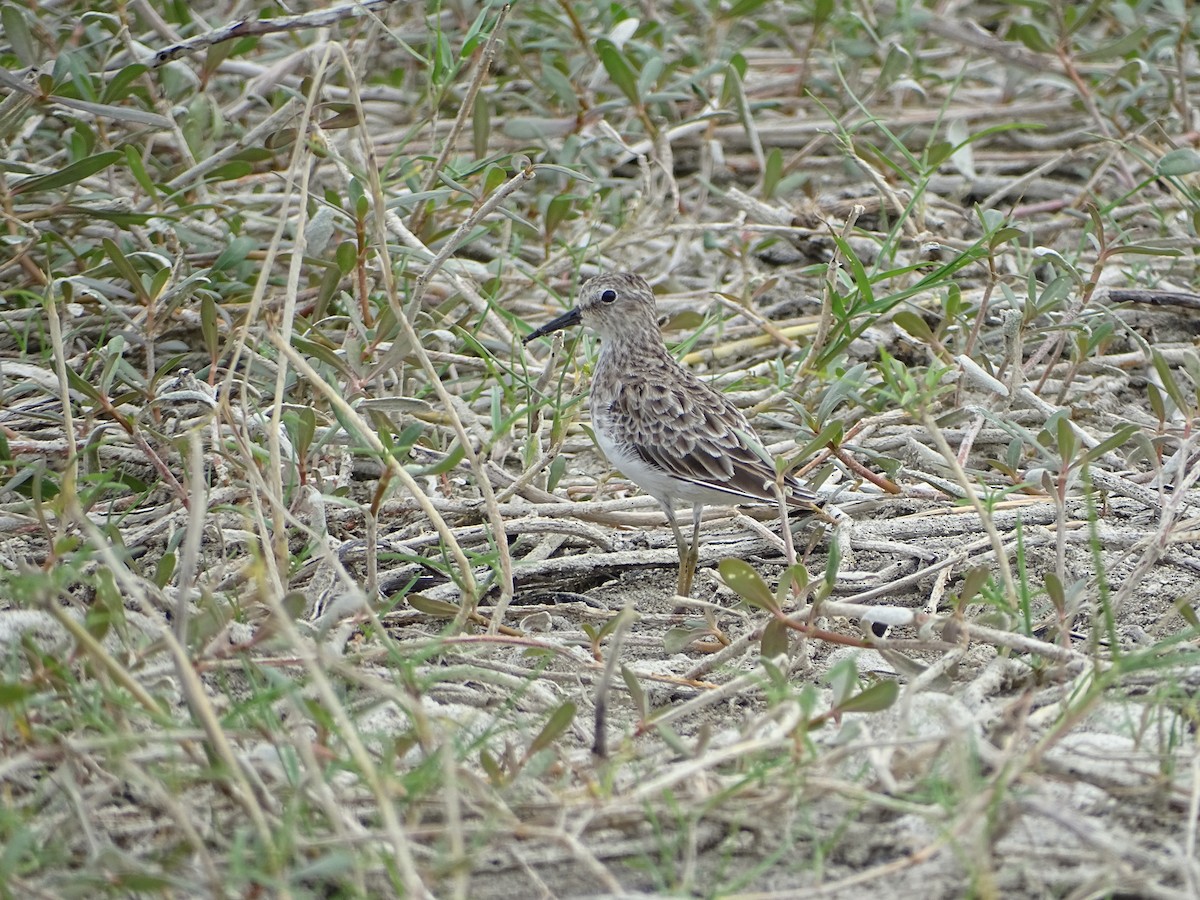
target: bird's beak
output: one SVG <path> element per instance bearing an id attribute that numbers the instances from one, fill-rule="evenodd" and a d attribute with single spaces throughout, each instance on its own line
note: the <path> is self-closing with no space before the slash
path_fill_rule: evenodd
<path id="1" fill-rule="evenodd" d="M 523 343 L 527 344 L 537 338 L 577 324 L 581 321 L 581 310 L 576 307 L 538 328 L 523 338 Z"/>

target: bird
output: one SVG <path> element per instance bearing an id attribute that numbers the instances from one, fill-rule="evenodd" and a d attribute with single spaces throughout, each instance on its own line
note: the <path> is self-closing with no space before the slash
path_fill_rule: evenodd
<path id="1" fill-rule="evenodd" d="M 581 284 L 576 306 L 526 335 L 524 343 L 579 324 L 598 335 L 602 344 L 591 379 L 590 410 L 595 441 L 613 466 L 658 501 L 674 533 L 680 564 L 676 594 L 689 598 L 697 563 L 702 512 L 707 503 L 777 502 L 780 494 L 789 508 L 817 512 L 822 502 L 816 493 L 791 475 L 778 476 L 773 457 L 768 453 L 744 414 L 725 396 L 679 363 L 666 347 L 659 326 L 653 290 L 642 276 L 628 272 L 600 274 Z M 692 505 L 692 537 L 686 543 L 674 510 L 678 502 Z"/>

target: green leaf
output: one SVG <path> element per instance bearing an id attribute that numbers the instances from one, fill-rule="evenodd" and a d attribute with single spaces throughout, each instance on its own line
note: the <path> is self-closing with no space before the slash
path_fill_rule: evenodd
<path id="1" fill-rule="evenodd" d="M 1182 391 L 1175 379 L 1169 365 L 1166 360 L 1158 350 L 1152 350 L 1152 361 L 1155 369 L 1162 383 L 1162 387 L 1181 413 L 1188 413 L 1190 408 L 1186 401 Z"/>
<path id="2" fill-rule="evenodd" d="M 212 271 L 220 272 L 233 267 L 245 261 L 249 253 L 257 249 L 258 243 L 255 239 L 245 236 L 240 236 L 232 239 L 213 264 Z"/>
<path id="3" fill-rule="evenodd" d="M 850 244 L 839 235 L 834 233 L 833 237 L 859 291 L 863 302 L 867 304 L 873 304 L 875 300 L 870 278 L 862 262 Z"/>
<path id="4" fill-rule="evenodd" d="M 205 183 L 214 184 L 224 181 L 235 181 L 246 177 L 252 173 L 254 168 L 252 164 L 243 160 L 234 160 L 212 169 L 205 173 L 204 177 Z"/>
<path id="5" fill-rule="evenodd" d="M 890 680 L 881 680 L 839 705 L 837 710 L 841 713 L 856 712 L 880 712 L 892 706 L 898 697 L 899 689 L 897 682 Z"/>
<path id="6" fill-rule="evenodd" d="M 491 133 L 490 112 L 490 100 L 484 92 L 480 92 L 476 97 L 473 110 L 472 125 L 473 147 L 476 158 L 481 159 L 486 157 Z"/>
<path id="7" fill-rule="evenodd" d="M 710 630 L 706 627 L 675 626 L 669 629 L 663 636 L 663 648 L 665 653 L 669 655 L 679 653 L 696 641 L 710 634 Z"/>
<path id="8" fill-rule="evenodd" d="M 1127 58 L 1131 54 L 1141 55 L 1140 48 L 1147 35 L 1145 25 L 1130 31 L 1113 41 L 1095 49 L 1079 53 L 1076 59 L 1091 63 L 1115 59 Z"/>
<path id="9" fill-rule="evenodd" d="M 0 7 L 0 26 L 11 48 L 21 65 L 31 67 L 39 65 L 43 60 L 33 37 L 24 13 L 16 5 L 7 3 Z"/>
<path id="10" fill-rule="evenodd" d="M 161 556 L 156 566 L 153 578 L 154 584 L 160 588 L 165 587 L 170 581 L 173 576 L 176 566 L 177 560 L 175 552 L 169 550 Z"/>
<path id="11" fill-rule="evenodd" d="M 95 606 L 88 609 L 84 622 L 87 632 L 98 641 L 103 641 L 109 630 L 112 623 L 108 610 L 100 606 Z"/>
<path id="12" fill-rule="evenodd" d="M 444 474 L 454 469 L 465 456 L 465 452 L 461 444 L 456 442 L 449 453 L 441 460 L 424 467 L 414 466 L 405 466 L 414 477 L 422 477 L 430 475 L 439 475 Z"/>
<path id="13" fill-rule="evenodd" d="M 36 690 L 24 684 L 14 682 L 0 681 L 0 708 L 21 704 L 27 698 L 36 694 Z"/>
<path id="14" fill-rule="evenodd" d="M 298 619 L 303 617 L 304 610 L 307 604 L 307 599 L 305 594 L 301 591 L 294 590 L 286 592 L 280 602 L 282 608 L 290 619 Z"/>
<path id="15" fill-rule="evenodd" d="M 339 876 L 356 866 L 353 854 L 342 850 L 335 850 L 323 853 L 314 858 L 309 857 L 306 864 L 295 869 L 289 874 L 299 884 L 320 883 L 339 883 Z"/>
<path id="16" fill-rule="evenodd" d="M 151 278 L 148 290 L 148 297 L 153 301 L 160 299 L 172 274 L 171 268 L 167 266 L 163 266 L 155 272 Z"/>
<path id="17" fill-rule="evenodd" d="M 73 390 L 80 392 L 95 402 L 100 403 L 102 398 L 99 392 L 90 382 L 86 380 L 71 368 L 67 368 L 65 371 L 69 387 Z"/>
<path id="18" fill-rule="evenodd" d="M 165 893 L 165 889 L 174 885 L 174 879 L 151 872 L 126 871 L 115 873 L 111 876 L 111 885 L 120 892 L 135 894 L 140 893 Z"/>
<path id="19" fill-rule="evenodd" d="M 10 192 L 15 195 L 38 191 L 51 190 L 79 182 L 109 167 L 125 155 L 120 151 L 113 150 L 103 152 L 79 161 L 55 172 L 26 179 L 11 186 Z"/>
<path id="20" fill-rule="evenodd" d="M 612 41 L 602 38 L 596 41 L 596 51 L 606 71 L 613 82 L 630 101 L 637 106 L 641 104 L 637 86 L 637 74 L 625 57 Z"/>
<path id="21" fill-rule="evenodd" d="M 489 33 L 483 32 L 482 27 L 486 21 L 489 10 L 485 7 L 478 14 L 463 36 L 460 57 L 468 57 L 479 44 L 488 37 Z"/>
<path id="22" fill-rule="evenodd" d="M 1152 382 L 1147 381 L 1146 385 L 1148 402 L 1153 413 L 1160 423 L 1164 422 L 1166 418 L 1166 406 L 1164 399 L 1163 392 Z"/>
<path id="23" fill-rule="evenodd" d="M 219 331 L 217 325 L 218 311 L 216 303 L 212 296 L 208 294 L 204 294 L 201 299 L 200 310 L 200 321 L 202 337 L 207 351 L 210 357 L 215 358 L 218 354 L 219 346 Z"/>
<path id="24" fill-rule="evenodd" d="M 139 186 L 153 199 L 157 199 L 158 195 L 157 189 L 144 166 L 141 156 L 133 145 L 127 145 L 125 149 L 126 162 Z"/>
<path id="25" fill-rule="evenodd" d="M 339 243 L 335 251 L 335 258 L 340 274 L 344 276 L 350 273 L 355 267 L 358 256 L 358 250 L 355 242 L 351 240 L 346 240 Z"/>
<path id="26" fill-rule="evenodd" d="M 902 76 L 910 72 L 913 66 L 913 58 L 909 51 L 900 46 L 893 44 L 890 48 L 875 80 L 877 91 L 880 87 L 889 88 Z"/>
<path id="27" fill-rule="evenodd" d="M 857 659 L 853 655 L 843 659 L 831 667 L 827 674 L 826 678 L 831 687 L 834 706 L 840 709 L 842 704 L 851 697 L 851 693 L 858 683 L 858 676 Z"/>
<path id="28" fill-rule="evenodd" d="M 796 591 L 801 592 L 806 591 L 810 578 L 808 571 L 803 563 L 797 563 L 784 569 L 780 576 L 776 592 L 777 601 L 781 607 L 790 588 L 794 587 Z"/>
<path id="29" fill-rule="evenodd" d="M 646 718 L 649 714 L 649 703 L 645 692 L 636 678 L 635 674 L 627 666 L 621 666 L 621 672 L 622 678 L 632 698 L 641 718 Z"/>
<path id="30" fill-rule="evenodd" d="M 557 456 L 550 464 L 547 473 L 547 491 L 553 493 L 566 470 L 567 466 L 567 459 L 563 456 Z"/>
<path id="31" fill-rule="evenodd" d="M 965 573 L 962 587 L 959 593 L 959 606 L 971 603 L 986 581 L 989 573 L 986 566 L 975 566 Z"/>
<path id="32" fill-rule="evenodd" d="M 296 440 L 297 449 L 301 455 L 305 455 L 311 447 L 316 431 L 316 417 L 314 408 L 306 406 L 300 410 L 297 415 Z"/>
<path id="33" fill-rule="evenodd" d="M 570 727 L 576 715 L 577 707 L 573 702 L 568 701 L 560 706 L 553 712 L 543 728 L 531 743 L 526 753 L 526 759 L 550 746 L 558 737 Z"/>
<path id="34" fill-rule="evenodd" d="M 60 208 L 62 212 L 93 219 L 101 219 L 121 226 L 144 225 L 157 216 L 146 214 L 129 213 L 91 206 L 85 207 L 67 204 Z M 169 221 L 175 221 L 175 217 L 163 216 L 159 218 Z"/>
<path id="35" fill-rule="evenodd" d="M 129 282 L 134 292 L 143 303 L 147 302 L 149 298 L 139 273 L 117 244 L 109 238 L 102 238 L 102 245 L 106 254 L 122 277 Z"/>
<path id="36" fill-rule="evenodd" d="M 483 196 L 488 196 L 499 187 L 504 184 L 508 177 L 506 171 L 501 167 L 497 165 L 492 165 L 486 170 L 483 180 Z"/>
<path id="37" fill-rule="evenodd" d="M 843 436 L 844 427 L 841 420 L 835 419 L 826 423 L 815 437 L 804 445 L 793 459 L 798 461 L 809 458 L 818 451 L 833 446 L 840 446 Z"/>
<path id="38" fill-rule="evenodd" d="M 118 103 L 126 98 L 129 92 L 130 85 L 149 69 L 144 64 L 136 63 L 122 68 L 107 84 L 101 97 L 101 102 L 108 104 Z"/>
<path id="39" fill-rule="evenodd" d="M 118 334 L 104 349 L 105 358 L 99 381 L 99 390 L 103 396 L 111 396 L 112 390 L 118 367 L 123 361 L 122 356 L 125 344 L 124 339 Z"/>
<path id="40" fill-rule="evenodd" d="M 989 249 L 994 250 L 1000 245 L 1009 241 L 1023 236 L 1025 232 L 1019 228 L 1009 226 L 998 229 L 988 236 L 988 245 Z"/>
<path id="41" fill-rule="evenodd" d="M 776 615 L 781 612 L 777 600 L 759 574 L 744 560 L 728 558 L 721 561 L 718 566 L 719 573 L 726 584 L 737 594 L 750 605 Z"/>
<path id="42" fill-rule="evenodd" d="M 479 758 L 481 767 L 493 785 L 499 785 L 504 783 L 504 776 L 499 764 L 489 751 L 486 748 L 481 750 Z"/>
<path id="43" fill-rule="evenodd" d="M 783 174 L 783 158 L 781 150 L 777 147 L 773 147 L 767 156 L 763 173 L 763 196 L 768 199 L 773 197 Z"/>
<path id="44" fill-rule="evenodd" d="M 246 44 L 251 42 L 235 41 L 222 41 L 209 47 L 205 55 L 203 70 L 208 76 L 216 72 L 221 64 L 237 52 L 239 55 L 247 49 Z"/>
<path id="45" fill-rule="evenodd" d="M 838 582 L 838 578 L 842 556 L 839 539 L 836 530 L 830 537 L 826 563 L 823 579 L 823 586 L 821 594 L 825 595 L 826 590 L 830 591 Z"/>
<path id="46" fill-rule="evenodd" d="M 721 14 L 721 18 L 728 21 L 735 21 L 751 15 L 763 6 L 767 0 L 739 0 L 727 11 Z"/>
<path id="47" fill-rule="evenodd" d="M 1009 28 L 1005 39 L 1018 41 L 1030 49 L 1040 53 L 1049 53 L 1053 52 L 1055 45 L 1054 41 L 1045 36 L 1035 25 L 1026 23 L 1018 23 Z"/>
<path id="48" fill-rule="evenodd" d="M 1126 255 L 1137 255 L 1174 258 L 1182 256 L 1184 252 L 1178 248 L 1143 244 L 1132 244 L 1109 249 L 1109 256 Z"/>
<path id="49" fill-rule="evenodd" d="M 1086 453 L 1082 462 L 1088 464 L 1129 441 L 1140 429 L 1134 425 L 1126 425 Z"/>
<path id="50" fill-rule="evenodd" d="M 549 90 L 562 107 L 565 114 L 573 116 L 579 111 L 580 105 L 575 85 L 558 69 L 551 65 L 545 65 L 541 71 L 542 81 L 541 88 Z"/>
<path id="51" fill-rule="evenodd" d="M 123 630 L 126 622 L 124 603 L 124 596 L 117 586 L 115 577 L 109 569 L 101 569 L 97 574 L 95 598 L 88 611 L 87 623 L 88 631 L 101 640 L 111 624 L 115 624 L 119 629 Z"/>
<path id="52" fill-rule="evenodd" d="M 894 320 L 896 325 L 917 339 L 926 342 L 932 342 L 933 336 L 932 330 L 922 317 L 909 310 L 902 310 L 895 313 Z"/>
<path id="53" fill-rule="evenodd" d="M 1064 587 L 1061 581 L 1055 573 L 1047 572 L 1045 576 L 1045 585 L 1047 592 L 1052 602 L 1057 610 L 1062 611 L 1065 607 L 1066 600 Z"/>
<path id="54" fill-rule="evenodd" d="M 1036 314 L 1043 314 L 1061 305 L 1068 296 L 1073 284 L 1071 278 L 1066 275 L 1057 275 L 1046 287 L 1037 298 L 1036 309 Z"/>
<path id="55" fill-rule="evenodd" d="M 459 607 L 447 602 L 429 598 L 421 594 L 414 593 L 408 595 L 406 599 L 413 608 L 419 612 L 438 618 L 453 618 L 459 613 Z"/>
<path id="56" fill-rule="evenodd" d="M 931 144 L 927 151 L 927 158 L 926 163 L 929 168 L 935 168 L 948 158 L 950 157 L 954 149 L 954 145 L 949 141 L 938 141 Z"/>
<path id="57" fill-rule="evenodd" d="M 51 474 L 46 472 L 44 466 L 39 464 L 32 464 L 21 467 L 7 482 L 0 482 L 0 488 L 40 502 L 52 499 L 58 495 L 59 487 Z M 11 460 L 13 455 L 6 448 L 0 459 Z"/>
<path id="58" fill-rule="evenodd" d="M 769 659 L 781 655 L 785 655 L 789 652 L 790 631 L 781 619 L 772 619 L 765 627 L 761 638 L 760 651 L 762 656 Z"/>
<path id="59" fill-rule="evenodd" d="M 351 378 L 351 373 L 346 364 L 345 360 L 340 357 L 331 349 L 324 344 L 317 341 L 313 341 L 294 335 L 291 342 L 294 348 L 306 356 L 317 360 L 329 366 L 346 378 Z"/>
<path id="60" fill-rule="evenodd" d="M 550 240 L 560 224 L 568 219 L 574 210 L 577 197 L 569 194 L 561 194 L 554 197 L 548 204 L 544 218 L 544 227 L 546 239 Z"/>
<path id="61" fill-rule="evenodd" d="M 631 623 L 638 619 L 638 615 L 636 611 L 630 607 L 625 607 L 617 614 L 608 619 L 599 630 L 598 635 L 598 640 L 602 640 L 615 632 L 619 624 L 623 621 L 627 621 Z"/>
<path id="62" fill-rule="evenodd" d="M 436 33 L 434 45 L 432 78 L 434 83 L 439 86 L 443 84 L 457 72 L 452 49 L 444 33 L 440 30 Z"/>
<path id="63" fill-rule="evenodd" d="M 670 751 L 680 758 L 687 758 L 693 755 L 693 751 L 681 737 L 672 729 L 665 724 L 655 726 L 655 732 Z"/>
<path id="64" fill-rule="evenodd" d="M 1064 413 L 1058 417 L 1056 425 L 1056 435 L 1058 450 L 1064 460 L 1074 459 L 1077 448 L 1077 436 L 1069 420 L 1069 415 Z"/>
<path id="65" fill-rule="evenodd" d="M 640 72 L 637 83 L 638 95 L 646 101 L 658 100 L 662 95 L 653 92 L 653 88 L 658 84 L 658 80 L 662 73 L 664 67 L 664 63 L 661 55 L 648 58 Z M 668 95 L 668 99 L 676 99 L 676 95 Z"/>

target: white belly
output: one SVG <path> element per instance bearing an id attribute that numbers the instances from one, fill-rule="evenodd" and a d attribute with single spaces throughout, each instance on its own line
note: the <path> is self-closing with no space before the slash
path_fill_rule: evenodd
<path id="1" fill-rule="evenodd" d="M 593 429 L 597 443 L 613 467 L 663 504 L 672 507 L 679 501 L 689 504 L 702 503 L 720 503 L 731 505 L 740 501 L 735 497 L 670 475 L 656 466 L 649 464 L 627 446 L 619 444 L 613 440 L 603 414 L 593 411 Z"/>

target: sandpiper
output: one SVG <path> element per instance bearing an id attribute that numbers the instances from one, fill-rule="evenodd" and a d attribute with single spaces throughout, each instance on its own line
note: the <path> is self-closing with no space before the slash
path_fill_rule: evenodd
<path id="1" fill-rule="evenodd" d="M 820 498 L 790 475 L 779 479 L 773 461 L 742 412 L 724 396 L 679 364 L 666 348 L 658 325 L 654 296 L 648 283 L 639 274 L 615 273 L 593 277 L 582 285 L 577 306 L 527 335 L 524 343 L 581 322 L 602 339 L 601 351 L 593 372 L 590 403 L 594 435 L 611 464 L 660 502 L 674 533 L 680 560 L 677 593 L 688 597 L 698 558 L 698 538 L 705 503 L 777 502 L 777 483 L 788 507 L 816 511 Z M 693 528 L 691 543 L 686 545 L 673 508 L 680 501 L 692 504 Z"/>

